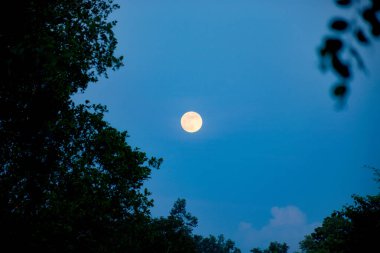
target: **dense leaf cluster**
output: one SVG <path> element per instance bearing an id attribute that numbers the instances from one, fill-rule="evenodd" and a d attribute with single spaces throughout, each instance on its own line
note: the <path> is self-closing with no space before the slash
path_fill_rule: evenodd
<path id="1" fill-rule="evenodd" d="M 196 244 L 196 248 L 198 253 L 241 253 L 240 249 L 236 247 L 234 242 L 228 238 L 226 241 L 223 235 L 219 235 L 218 237 L 211 235 L 207 237 L 204 237 L 197 235 L 194 237 Z"/>
<path id="2" fill-rule="evenodd" d="M 150 219 L 149 209 L 152 205 L 148 190 L 143 189 L 143 182 L 149 178 L 151 169 L 159 166 L 161 159 L 148 159 L 144 153 L 131 147 L 125 141 L 127 132 L 121 132 L 112 127 L 103 119 L 105 107 L 91 104 L 75 105 L 70 96 L 79 90 L 83 90 L 100 75 L 106 75 L 106 69 L 118 69 L 122 65 L 121 58 L 114 56 L 116 41 L 112 29 L 116 22 L 107 20 L 108 15 L 117 7 L 111 0 L 70 0 L 66 1 L 50 0 L 38 0 L 22 1 L 17 0 L 2 2 L 2 19 L 11 17 L 11 20 L 3 20 L 0 32 L 0 214 L 0 245 L 18 252 L 25 248 L 31 251 L 44 252 L 124 252 L 126 248 L 134 249 L 139 227 Z"/>
<path id="3" fill-rule="evenodd" d="M 344 206 L 341 210 L 333 212 L 330 216 L 324 219 L 322 226 L 316 228 L 314 232 L 306 236 L 304 240 L 300 242 L 300 247 L 304 253 L 339 253 L 374 252 L 378 252 L 380 249 L 379 245 L 380 223 L 380 194 L 363 197 L 355 195 L 353 197 L 354 203 L 351 205 Z M 379 183 L 379 170 L 375 170 L 376 179 Z"/>

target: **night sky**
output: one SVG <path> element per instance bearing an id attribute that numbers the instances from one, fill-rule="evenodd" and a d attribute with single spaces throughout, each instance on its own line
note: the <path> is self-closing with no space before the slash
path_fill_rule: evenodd
<path id="1" fill-rule="evenodd" d="M 371 170 L 363 166 L 380 167 L 380 41 L 360 51 L 368 68 L 367 75 L 356 70 L 346 106 L 339 111 L 331 94 L 331 84 L 337 80 L 332 73 L 320 73 L 317 49 L 323 37 L 329 33 L 327 23 L 335 14 L 347 15 L 347 10 L 339 10 L 331 0 L 298 1 L 220 0 L 118 0 L 121 7 L 111 16 L 118 21 L 115 32 L 119 42 L 117 53 L 125 56 L 124 67 L 89 87 L 85 93 L 74 98 L 78 102 L 88 98 L 91 102 L 106 104 L 109 110 L 105 119 L 119 130 L 127 130 L 130 136 L 126 141 L 134 147 L 138 147 L 150 156 L 162 157 L 164 162 L 160 170 L 154 171 L 146 186 L 151 192 L 156 206 L 151 210 L 154 216 L 167 216 L 176 198 L 186 198 L 188 210 L 200 220 L 194 232 L 205 236 L 222 234 L 235 241 L 244 253 L 255 247 L 266 247 L 270 241 L 287 242 L 291 247 L 291 251 L 296 250 L 300 240 L 322 222 L 324 218 L 351 201 L 351 194 L 374 194 L 378 190 Z M 186 111 L 196 111 L 203 117 L 203 127 L 199 132 L 191 134 L 181 130 L 180 118 Z"/>

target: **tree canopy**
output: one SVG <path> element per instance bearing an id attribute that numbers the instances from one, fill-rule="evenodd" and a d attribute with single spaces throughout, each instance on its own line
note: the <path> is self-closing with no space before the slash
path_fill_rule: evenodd
<path id="1" fill-rule="evenodd" d="M 107 20 L 110 13 L 118 7 L 112 0 L 52 1 L 32 0 L 28 1 L 11 1 L 8 6 L 0 9 L 11 15 L 14 22 L 7 26 L 2 26 L 0 33 L 1 56 L 0 119 L 0 240 L 3 247 L 18 251 L 22 248 L 42 252 L 119 252 L 136 247 L 136 239 L 140 227 L 150 218 L 149 209 L 152 205 L 148 190 L 143 188 L 143 182 L 150 177 L 151 168 L 159 168 L 162 159 L 148 158 L 145 153 L 133 148 L 126 143 L 127 134 L 112 127 L 104 119 L 105 106 L 89 104 L 75 105 L 70 97 L 79 90 L 83 90 L 100 75 L 106 75 L 108 69 L 118 69 L 122 64 L 122 58 L 113 55 L 117 42 L 112 30 L 116 22 Z M 10 15 L 0 15 L 4 18 Z"/>
<path id="2" fill-rule="evenodd" d="M 250 252 L 255 253 L 287 253 L 289 248 L 289 246 L 285 243 L 280 243 L 276 241 L 273 241 L 272 243 L 271 241 L 268 247 L 268 248 L 261 250 L 263 249 L 257 248 L 257 247 L 250 250 Z"/>
<path id="3" fill-rule="evenodd" d="M 210 235 L 207 237 L 203 237 L 199 235 L 195 235 L 194 238 L 196 245 L 196 252 L 201 253 L 241 253 L 240 249 L 236 247 L 234 242 L 232 240 L 228 239 L 226 240 L 222 234 L 217 237 Z"/>
<path id="4" fill-rule="evenodd" d="M 306 236 L 304 240 L 300 242 L 300 247 L 304 253 L 336 253 L 371 252 L 379 251 L 378 236 L 380 233 L 380 194 L 375 194 L 377 195 L 363 197 L 356 195 L 353 196 L 354 204 L 344 206 L 341 210 L 333 212 L 330 216 L 325 218 L 322 225 L 314 230 L 314 232 Z M 379 183 L 379 170 L 375 170 L 376 179 Z"/>

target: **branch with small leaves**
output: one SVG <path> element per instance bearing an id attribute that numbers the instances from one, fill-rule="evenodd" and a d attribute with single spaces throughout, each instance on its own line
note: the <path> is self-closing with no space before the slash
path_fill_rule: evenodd
<path id="1" fill-rule="evenodd" d="M 318 51 L 321 64 L 320 66 L 322 71 L 331 70 L 336 76 L 338 80 L 333 86 L 332 95 L 341 102 L 345 101 L 348 95 L 349 88 L 349 84 L 352 79 L 353 75 L 354 66 L 365 73 L 366 68 L 363 60 L 359 52 L 359 48 L 371 45 L 371 40 L 380 38 L 380 0 L 374 0 L 363 1 L 359 0 L 334 0 L 337 6 L 354 12 L 354 17 L 350 19 L 346 17 L 333 17 L 329 24 L 332 35 L 326 36 L 323 41 Z"/>

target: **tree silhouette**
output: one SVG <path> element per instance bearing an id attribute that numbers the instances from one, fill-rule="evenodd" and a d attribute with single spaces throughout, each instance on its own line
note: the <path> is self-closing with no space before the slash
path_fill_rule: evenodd
<path id="1" fill-rule="evenodd" d="M 195 243 L 193 237 L 192 231 L 197 225 L 197 218 L 191 215 L 186 209 L 186 203 L 185 199 L 178 199 L 173 206 L 168 217 L 152 218 L 148 225 L 147 223 L 145 235 L 139 239 L 145 241 L 143 248 L 141 248 L 140 252 L 163 252 L 167 253 L 171 252 L 196 253 Z"/>
<path id="2" fill-rule="evenodd" d="M 255 253 L 287 253 L 289 246 L 285 243 L 280 243 L 276 241 L 272 242 L 271 241 L 268 247 L 268 248 L 263 250 L 259 248 L 254 248 L 250 250 L 250 252 Z"/>
<path id="3" fill-rule="evenodd" d="M 110 13 L 118 7 L 112 0 L 83 0 L 53 1 L 33 0 L 29 1 L 11 1 L 1 8 L 3 19 L 11 16 L 13 22 L 2 22 L 0 34 L 0 69 L 1 73 L 0 102 L 0 246 L 18 252 L 26 248 L 30 251 L 45 252 L 124 252 L 128 248 L 132 253 L 138 246 L 138 238 L 143 227 L 150 220 L 149 209 L 152 205 L 148 191 L 143 188 L 143 182 L 148 179 L 152 168 L 159 168 L 161 159 L 148 159 L 144 153 L 129 146 L 126 142 L 127 134 L 111 127 L 103 118 L 106 107 L 92 104 L 75 105 L 71 100 L 71 95 L 86 88 L 90 82 L 95 82 L 99 75 L 106 75 L 107 69 L 117 69 L 122 65 L 121 58 L 114 56 L 116 41 L 112 29 L 116 22 L 106 20 Z"/>
<path id="4" fill-rule="evenodd" d="M 238 249 L 233 241 L 229 239 L 225 240 L 224 236 L 223 235 L 219 235 L 218 237 L 211 235 L 207 237 L 203 237 L 199 235 L 195 235 L 197 236 L 194 236 L 195 244 L 196 242 L 197 253 L 241 253 L 240 249 Z"/>
<path id="5" fill-rule="evenodd" d="M 304 240 L 300 242 L 300 247 L 304 253 L 321 253 L 340 252 L 344 253 L 363 252 L 375 252 L 379 251 L 378 236 L 380 233 L 380 194 L 363 197 L 355 195 L 353 196 L 354 204 L 345 206 L 339 211 L 334 211 L 330 216 L 325 218 L 322 225 L 314 230 L 314 232 L 306 236 Z M 376 181 L 379 181 L 379 170 L 375 170 L 375 174 L 377 175 Z"/>

